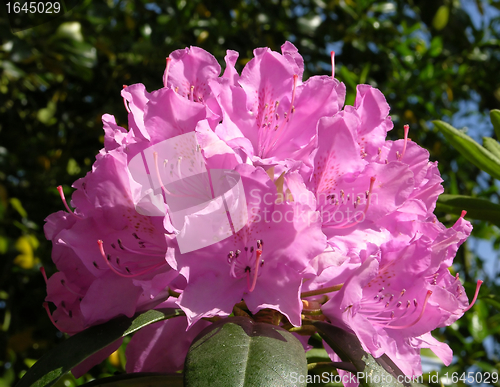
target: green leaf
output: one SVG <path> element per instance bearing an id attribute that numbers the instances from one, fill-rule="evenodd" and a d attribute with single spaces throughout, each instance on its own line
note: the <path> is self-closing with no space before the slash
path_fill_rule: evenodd
<path id="1" fill-rule="evenodd" d="M 358 380 L 361 386 L 370 387 L 376 387 L 380 386 L 389 387 L 419 387 L 424 385 L 414 382 L 407 382 L 403 373 L 392 361 L 390 358 L 384 355 L 376 359 L 371 355 L 364 352 L 358 338 L 353 334 L 349 333 L 326 322 L 315 322 L 314 324 L 322 337 L 344 362 L 351 362 L 357 370 L 357 374 Z"/>
<path id="2" fill-rule="evenodd" d="M 150 310 L 146 312 L 135 316 L 131 318 L 121 317 L 100 325 L 89 328 L 73 336 L 45 355 L 31 368 L 27 372 L 16 387 L 27 387 L 31 386 L 40 387 L 53 385 L 60 377 L 82 362 L 83 360 L 119 339 L 128 335 L 150 324 L 170 318 L 182 315 L 182 310 L 170 308 L 166 309 Z"/>
<path id="3" fill-rule="evenodd" d="M 488 308 L 482 300 L 477 300 L 473 307 L 474 311 L 469 321 L 469 331 L 477 342 L 482 342 L 490 333 L 488 327 L 487 321 L 488 315 Z"/>
<path id="4" fill-rule="evenodd" d="M 330 362 L 331 361 L 328 354 L 324 348 L 314 348 L 308 351 L 307 350 L 306 356 L 308 363 L 326 362 Z"/>
<path id="5" fill-rule="evenodd" d="M 494 139 L 490 137 L 483 137 L 483 146 L 495 156 L 500 159 L 500 143 Z"/>
<path id="6" fill-rule="evenodd" d="M 498 158 L 489 151 L 480 145 L 467 135 L 448 124 L 442 121 L 433 121 L 439 131 L 440 130 L 446 138 L 462 155 L 479 168 L 489 174 L 493 177 L 500 180 L 500 159 Z"/>
<path id="7" fill-rule="evenodd" d="M 172 375 L 152 373 L 131 373 L 133 374 L 128 374 L 110 377 L 101 379 L 84 384 L 82 387 L 96 387 L 100 386 L 109 387 L 162 387 L 184 387 L 182 374 L 176 374 Z"/>
<path id="8" fill-rule="evenodd" d="M 438 31 L 443 29 L 448 24 L 449 14 L 449 9 L 447 6 L 443 5 L 438 8 L 438 9 L 433 19 L 432 23 L 434 28 Z"/>
<path id="9" fill-rule="evenodd" d="M 492 294 L 487 294 L 489 295 L 483 296 L 481 300 L 493 306 L 499 311 L 500 311 L 500 296 Z"/>
<path id="10" fill-rule="evenodd" d="M 27 218 L 27 213 L 22 204 L 20 200 L 16 198 L 11 198 L 10 201 L 11 206 L 24 218 Z"/>
<path id="11" fill-rule="evenodd" d="M 56 103 L 53 101 L 49 101 L 47 105 L 47 107 L 40 109 L 37 113 L 37 119 L 41 122 L 47 125 L 50 125 L 56 122 L 58 120 L 53 119 L 56 112 Z"/>
<path id="12" fill-rule="evenodd" d="M 467 217 L 480 220 L 487 221 L 500 226 L 500 205 L 493 203 L 486 199 L 470 197 L 471 196 L 443 194 L 439 196 L 436 209 L 445 212 L 460 215 L 463 210 L 467 210 Z"/>
<path id="13" fill-rule="evenodd" d="M 257 323 L 247 317 L 233 317 L 218 322 L 208 327 L 197 336 L 190 347 L 185 363 L 184 374 L 185 387 L 224 386 L 258 387 L 289 386 L 306 386 L 307 364 L 305 352 L 301 343 L 289 332 L 277 326 L 265 323 Z"/>
<path id="14" fill-rule="evenodd" d="M 435 57 L 442 53 L 443 44 L 442 37 L 440 36 L 435 36 L 431 41 L 429 49 L 429 55 L 433 57 Z"/>
<path id="15" fill-rule="evenodd" d="M 500 140 L 500 110 L 496 109 L 490 111 L 490 118 L 494 128 L 495 133 L 498 139 Z"/>

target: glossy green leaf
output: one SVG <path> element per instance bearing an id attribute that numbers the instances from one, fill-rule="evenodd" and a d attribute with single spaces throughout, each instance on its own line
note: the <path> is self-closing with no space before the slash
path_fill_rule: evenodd
<path id="1" fill-rule="evenodd" d="M 27 372 L 16 387 L 27 387 L 32 386 L 39 387 L 52 385 L 63 375 L 79 364 L 88 357 L 117 340 L 153 323 L 170 318 L 182 315 L 181 309 L 166 309 L 150 310 L 146 312 L 135 316 L 131 318 L 121 317 L 100 325 L 92 327 L 73 336 L 45 355 L 31 368 Z"/>
<path id="2" fill-rule="evenodd" d="M 302 386 L 306 386 L 307 364 L 306 357 L 302 344 L 289 332 L 277 326 L 265 323 L 257 323 L 247 317 L 234 317 L 215 323 L 201 332 L 193 342 L 186 358 L 184 372 L 185 387 L 224 386 L 238 386 L 245 387 Z"/>
<path id="3" fill-rule="evenodd" d="M 166 375 L 168 374 L 146 373 L 131 373 L 133 374 L 128 374 L 110 377 L 101 379 L 84 384 L 82 387 L 97 387 L 101 386 L 106 387 L 183 387 L 183 376 L 180 374 Z"/>
<path id="4" fill-rule="evenodd" d="M 356 375 L 361 386 L 370 387 L 377 387 L 381 386 L 388 387 L 418 387 L 423 385 L 413 382 L 408 381 L 400 369 L 394 364 L 390 358 L 384 355 L 376 359 L 371 355 L 365 352 L 356 336 L 330 324 L 325 322 L 316 322 L 314 324 L 318 329 L 321 336 L 326 342 L 338 355 L 344 362 L 351 362 L 357 370 Z"/>
<path id="5" fill-rule="evenodd" d="M 324 348 L 314 348 L 308 351 L 307 350 L 306 356 L 308 363 L 327 362 L 331 361 L 328 354 Z"/>
<path id="6" fill-rule="evenodd" d="M 490 118 L 494 128 L 495 133 L 498 139 L 500 139 L 500 110 L 496 109 L 490 111 Z"/>
<path id="7" fill-rule="evenodd" d="M 446 138 L 451 144 L 454 147 L 469 161 L 485 172 L 498 179 L 500 179 L 500 159 L 498 158 L 489 151 L 476 142 L 470 137 L 448 124 L 442 121 L 433 121 L 437 129 L 443 133 Z"/>
<path id="8" fill-rule="evenodd" d="M 488 327 L 487 321 L 488 315 L 488 308 L 482 300 L 478 300 L 473 306 L 474 312 L 471 316 L 469 322 L 469 330 L 472 334 L 473 338 L 478 342 L 482 342 L 490 333 Z"/>
<path id="9" fill-rule="evenodd" d="M 500 143 L 494 139 L 490 137 L 483 137 L 483 146 L 495 156 L 500 159 Z"/>
<path id="10" fill-rule="evenodd" d="M 471 196 L 455 195 L 443 194 L 439 196 L 437 204 L 437 210 L 458 215 L 464 210 L 468 211 L 466 217 L 470 218 L 487 221 L 500 226 L 500 205 L 491 202 L 485 199 L 470 197 Z"/>

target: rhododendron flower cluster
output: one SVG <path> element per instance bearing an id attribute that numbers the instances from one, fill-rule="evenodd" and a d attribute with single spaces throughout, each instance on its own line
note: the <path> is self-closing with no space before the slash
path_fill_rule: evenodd
<path id="1" fill-rule="evenodd" d="M 228 50 L 223 75 L 215 57 L 195 46 L 173 52 L 168 59 L 161 89 L 149 93 L 142 83 L 124 87 L 121 93 L 128 113 L 128 130 L 118 125 L 112 115 L 103 115 L 105 142 L 89 174 L 75 182 L 70 210 L 59 187 L 66 210 L 48 216 L 44 233 L 53 243 L 53 259 L 59 271 L 47 280 L 49 315 L 59 330 L 72 334 L 121 315 L 130 316 L 149 309 L 176 305 L 186 315 L 148 326 L 135 335 L 127 347 L 127 372 L 174 372 L 181 369 L 190 341 L 215 318 L 230 316 L 238 308 L 256 317 L 269 310 L 282 317 L 277 320 L 283 327 L 301 327 L 305 309 L 318 304 L 325 320 L 357 335 L 364 350 L 376 357 L 387 354 L 406 375 L 420 375 L 420 348 L 430 348 L 448 365 L 453 358 L 449 347 L 430 336 L 433 329 L 454 323 L 470 306 L 461 281 L 448 271 L 458 248 L 471 232 L 471 224 L 462 217 L 448 230 L 433 215 L 437 198 L 443 191 L 436 162 L 429 162 L 429 153 L 409 139 L 406 125 L 403 140 L 386 141 L 387 132 L 393 128 L 384 94 L 369 85 L 358 85 L 354 106 L 344 106 L 346 87 L 332 76 L 315 76 L 303 81 L 304 63 L 296 48 L 287 41 L 279 53 L 259 47 L 240 73 L 235 68 L 239 53 Z M 119 347 L 119 341 L 72 370 L 78 376 Z"/>

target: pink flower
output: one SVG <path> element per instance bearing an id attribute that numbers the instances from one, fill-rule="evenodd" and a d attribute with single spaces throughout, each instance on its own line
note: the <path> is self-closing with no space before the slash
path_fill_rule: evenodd
<path id="1" fill-rule="evenodd" d="M 255 49 L 253 58 L 245 67 L 237 83 L 228 82 L 212 83 L 214 92 L 223 111 L 223 122 L 214 131 L 237 152 L 241 152 L 242 158 L 248 157 L 252 162 L 262 166 L 283 165 L 288 161 L 288 168 L 300 162 L 310 169 L 312 165 L 312 155 L 317 145 L 317 123 L 321 117 L 334 115 L 340 110 L 344 102 L 345 86 L 336 80 L 326 76 L 312 77 L 302 84 L 303 60 L 294 46 L 287 42 L 282 47 L 282 55 L 265 48 Z"/>
<path id="2" fill-rule="evenodd" d="M 341 288 L 321 309 L 333 324 L 354 332 L 359 339 L 364 349 L 376 358 L 386 353 L 405 374 L 411 376 L 421 374 L 420 348 L 430 348 L 447 365 L 451 363 L 452 353 L 448 346 L 435 340 L 429 332 L 436 328 L 449 325 L 463 315 L 469 304 L 463 286 L 458 278 L 451 275 L 448 269 L 459 245 L 467 238 L 471 229 L 470 223 L 460 218 L 453 228 L 447 229 L 438 223 L 433 223 L 422 225 L 430 231 L 425 234 L 417 234 L 411 242 L 397 239 L 383 244 L 379 250 L 365 257 L 358 269 L 354 271 Z"/>
<path id="3" fill-rule="evenodd" d="M 387 132 L 393 128 L 384 94 L 369 85 L 359 85 L 354 106 L 344 106 L 345 86 L 330 76 L 316 76 L 302 82 L 304 63 L 296 48 L 287 41 L 279 53 L 260 47 L 239 75 L 235 68 L 238 52 L 227 50 L 224 74 L 214 56 L 196 46 L 173 52 L 167 60 L 162 89 L 150 92 L 140 83 L 122 89 L 129 131 L 117 125 L 113 116 L 104 115 L 104 148 L 99 153 L 90 173 L 75 183 L 72 199 L 73 212 L 62 198 L 69 212 L 52 213 L 47 219 L 44 231 L 53 244 L 53 259 L 59 271 L 47 280 L 48 299 L 56 308 L 48 314 L 59 329 L 72 334 L 115 317 L 175 303 L 187 315 L 147 327 L 134 336 L 127 350 L 127 372 L 174 372 L 180 369 L 192 338 L 209 323 L 201 319 L 231 314 L 235 305 L 243 301 L 252 315 L 264 309 L 279 311 L 292 325 L 301 326 L 303 306 L 300 293 L 313 291 L 317 305 L 322 290 L 332 298 L 321 308 L 333 324 L 355 333 L 366 351 L 378 357 L 385 353 L 409 376 L 420 373 L 419 348 L 430 348 L 448 364 L 452 358 L 450 348 L 431 337 L 430 330 L 451 324 L 468 309 L 468 301 L 458 277 L 451 276 L 448 270 L 459 246 L 471 232 L 471 225 L 462 218 L 448 230 L 433 215 L 437 198 L 443 190 L 437 164 L 429 161 L 429 153 L 409 139 L 407 126 L 403 140 L 386 141 Z M 119 346 L 116 342 L 74 370 L 79 375 Z M 178 300 L 169 299 L 169 287 L 179 293 Z M 332 286 L 344 283 L 336 294 Z"/>
<path id="4" fill-rule="evenodd" d="M 253 314 L 266 307 L 277 310 L 287 317 L 292 324 L 300 325 L 301 302 L 299 295 L 301 283 L 310 260 L 325 249 L 325 238 L 312 212 L 306 207 L 298 203 L 281 202 L 275 185 L 263 169 L 242 164 L 235 169 L 241 176 L 247 199 L 248 220 L 242 229 L 229 238 L 199 250 L 184 254 L 176 254 L 177 269 L 187 280 L 187 285 L 179 299 L 179 304 L 186 314 L 191 325 L 202 317 L 227 316 L 232 312 L 232 307 L 243 299 Z"/>
<path id="5" fill-rule="evenodd" d="M 168 296 L 168 286 L 179 274 L 170 268 L 166 261 L 170 237 L 163 228 L 163 219 L 140 215 L 135 209 L 133 197 L 140 191 L 128 173 L 125 154 L 122 147 L 115 145 L 108 131 L 108 146 L 113 149 L 108 152 L 104 151 L 98 156 L 91 173 L 76 182 L 72 203 L 76 208 L 75 212 L 70 214 L 61 211 L 51 215 L 46 220 L 45 231 L 47 238 L 53 241 L 52 257 L 59 271 L 47 280 L 47 300 L 57 307 L 52 313 L 46 305 L 50 317 L 58 329 L 69 334 L 74 334 L 93 325 L 107 321 L 121 315 L 132 316 L 137 312 L 148 310 L 163 302 Z M 87 360 L 72 371 L 76 375 L 81 375 L 94 365 L 99 363 L 120 345 L 116 343 Z M 123 133 L 119 130 L 114 129 L 115 140 Z"/>

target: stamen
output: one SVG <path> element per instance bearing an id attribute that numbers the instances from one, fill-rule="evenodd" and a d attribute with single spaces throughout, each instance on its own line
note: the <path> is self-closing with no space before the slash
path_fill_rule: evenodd
<path id="1" fill-rule="evenodd" d="M 466 312 L 473 306 L 477 299 L 480 288 L 483 282 L 482 280 L 478 280 L 476 287 L 475 293 L 472 301 L 469 305 L 469 306 L 464 309 L 463 312 L 464 313 Z"/>
<path id="2" fill-rule="evenodd" d="M 79 332 L 77 331 L 70 331 L 61 329 L 61 328 L 53 318 L 51 313 L 47 302 L 43 302 L 43 306 L 46 311 L 49 318 L 52 323 L 59 331 L 69 334 L 75 334 Z M 72 316 L 73 315 L 69 316 L 72 317 Z"/>
<path id="3" fill-rule="evenodd" d="M 331 59 L 332 75 L 332 79 L 334 79 L 335 75 L 335 52 L 333 51 L 331 51 Z"/>
<path id="4" fill-rule="evenodd" d="M 432 291 L 428 290 L 426 295 L 422 309 L 419 316 L 418 317 L 415 321 L 406 325 L 401 326 L 397 326 L 385 325 L 374 322 L 374 324 L 381 326 L 384 328 L 397 329 L 405 329 L 410 327 L 418 323 L 423 316 L 429 299 L 432 294 Z M 414 303 L 417 304 L 416 300 L 414 300 Z"/>
<path id="5" fill-rule="evenodd" d="M 123 98 L 124 105 L 128 113 L 132 112 L 131 111 L 129 107 L 128 100 L 127 102 L 126 98 Z M 127 85 L 123 85 L 123 89 L 127 88 L 128 87 Z"/>
<path id="6" fill-rule="evenodd" d="M 171 58 L 169 57 L 167 57 L 166 60 L 166 68 L 164 73 L 163 80 L 164 87 L 167 87 L 169 71 L 170 66 L 171 62 Z"/>
<path id="7" fill-rule="evenodd" d="M 66 200 L 65 197 L 62 186 L 61 185 L 57 187 L 57 189 L 59 193 L 64 205 L 68 212 L 74 216 L 76 218 L 80 220 L 83 219 L 83 218 L 77 215 L 72 211 L 68 205 Z"/>
<path id="8" fill-rule="evenodd" d="M 132 278 L 145 274 L 158 268 L 164 265 L 162 264 L 164 263 L 160 263 L 146 269 L 138 273 L 132 274 L 127 266 L 125 269 L 129 274 L 124 274 L 115 269 L 107 258 L 105 251 L 104 252 L 103 242 L 102 240 L 98 240 L 99 249 L 102 256 L 107 266 L 116 274 L 122 277 L 127 278 Z"/>
<path id="9" fill-rule="evenodd" d="M 76 292 L 73 290 L 67 285 L 66 286 L 66 281 L 63 279 L 62 278 L 60 282 L 62 286 L 72 294 L 80 298 L 81 300 L 81 297 L 85 297 L 83 296 L 85 295 L 79 292 Z"/>
<path id="10" fill-rule="evenodd" d="M 190 99 L 193 103 L 194 101 L 194 87 L 195 89 L 194 85 L 191 85 L 190 90 Z"/>
<path id="11" fill-rule="evenodd" d="M 144 256 L 159 257 L 164 257 L 164 254 L 155 254 L 147 253 L 143 251 L 139 251 L 131 249 L 124 245 L 120 239 L 118 239 L 118 243 L 120 248 L 124 251 L 130 252 L 135 254 L 139 254 Z M 145 245 L 140 243 L 139 241 L 141 248 L 145 248 Z M 112 244 L 111 244 L 112 246 L 114 245 Z"/>
<path id="12" fill-rule="evenodd" d="M 43 266 L 41 267 L 39 268 L 41 269 L 39 269 L 45 281 L 46 285 L 48 285 L 48 279 L 46 273 L 46 272 Z"/>
<path id="13" fill-rule="evenodd" d="M 258 273 L 258 272 L 260 265 L 260 258 L 262 254 L 262 245 L 261 243 L 259 247 L 259 241 L 257 241 L 258 247 L 256 251 L 255 266 L 254 271 L 253 280 L 252 284 L 248 288 L 249 292 L 251 292 L 255 289 Z M 247 276 L 247 286 L 248 286 L 250 273 L 248 271 Z"/>
<path id="14" fill-rule="evenodd" d="M 155 169 L 157 177 L 159 181 L 161 187 L 163 191 L 169 195 L 174 196 L 179 196 L 181 195 L 176 195 L 172 193 L 168 190 L 165 187 L 162 181 L 161 176 L 159 171 L 158 162 L 158 156 L 157 152 L 153 152 L 154 161 L 155 165 Z"/>
<path id="15" fill-rule="evenodd" d="M 404 125 L 404 144 L 403 149 L 401 154 L 397 156 L 398 160 L 400 161 L 403 157 L 405 153 L 407 145 L 408 140 L 409 126 L 410 125 L 406 125 L 408 124 Z"/>
<path id="16" fill-rule="evenodd" d="M 371 196 L 371 194 L 376 177 L 372 176 L 370 179 L 370 184 L 369 189 L 366 193 L 367 198 L 366 199 L 366 205 L 363 211 L 363 216 L 361 216 L 361 220 L 358 220 L 356 215 L 355 214 L 354 219 L 349 219 L 346 224 L 345 222 L 343 225 L 337 226 L 331 225 L 326 227 L 330 228 L 339 229 L 343 229 L 352 227 L 362 222 L 365 218 L 365 216 L 369 208 Z M 339 192 L 341 193 L 342 203 L 345 204 L 344 199 L 344 191 L 342 190 Z M 347 195 L 347 202 L 349 199 L 349 195 Z M 352 220 L 355 220 L 351 223 L 348 223 Z"/>
<path id="17" fill-rule="evenodd" d="M 455 225 L 458 224 L 458 223 L 460 219 L 464 219 L 464 218 L 467 213 L 467 211 L 466 210 L 462 210 L 461 214 L 459 218 L 455 223 Z"/>
<path id="18" fill-rule="evenodd" d="M 274 136 L 269 136 L 268 139 L 264 145 L 263 148 L 262 156 L 264 156 L 271 150 L 275 147 L 284 132 L 284 127 L 289 121 L 291 113 L 295 112 L 294 102 L 296 93 L 296 89 L 298 80 L 298 75 L 294 73 L 293 78 L 293 87 L 291 100 L 289 109 L 288 113 L 284 113 L 284 119 L 278 129 L 274 131 Z M 271 142 L 268 140 L 272 138 Z"/>

